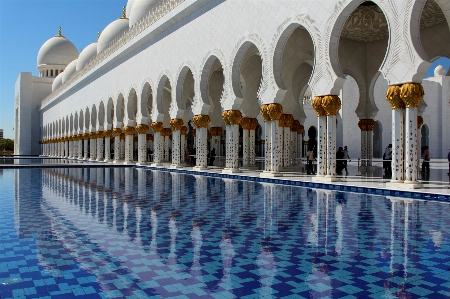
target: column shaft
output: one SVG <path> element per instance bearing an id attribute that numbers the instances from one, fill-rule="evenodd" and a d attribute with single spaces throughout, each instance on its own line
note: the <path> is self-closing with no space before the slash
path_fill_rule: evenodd
<path id="1" fill-rule="evenodd" d="M 117 162 L 121 161 L 121 157 L 120 153 L 121 149 L 121 144 L 120 135 L 116 135 L 114 139 L 114 163 L 119 163 Z"/>
<path id="2" fill-rule="evenodd" d="M 255 148 L 255 130 L 249 130 L 249 164 L 250 166 L 254 166 L 255 164 L 255 159 L 256 155 Z"/>
<path id="3" fill-rule="evenodd" d="M 124 163 L 127 164 L 133 164 L 133 151 L 134 135 L 125 135 L 125 158 Z"/>
<path id="4" fill-rule="evenodd" d="M 142 133 L 144 134 L 138 134 L 138 163 L 142 165 L 147 164 L 147 137 L 146 133 Z"/>
<path id="5" fill-rule="evenodd" d="M 404 116 L 403 118 L 404 109 L 393 109 L 392 112 L 392 173 L 392 178 L 391 182 L 403 182 L 404 180 L 403 162 L 404 150 L 403 142 L 404 140 L 403 132 L 404 122 Z"/>
<path id="6" fill-rule="evenodd" d="M 97 161 L 104 161 L 104 150 L 103 137 L 99 137 L 98 139 L 97 137 Z"/>
<path id="7" fill-rule="evenodd" d="M 332 177 L 336 175 L 336 115 L 327 116 L 327 171 L 327 177 Z"/>
<path id="8" fill-rule="evenodd" d="M 327 139 L 326 120 L 326 116 L 319 116 L 318 119 L 318 127 L 317 134 L 318 132 L 317 145 L 317 176 L 325 176 L 327 172 L 327 162 L 326 157 Z"/>
<path id="9" fill-rule="evenodd" d="M 418 160 L 417 139 L 418 139 L 417 132 L 417 108 L 412 107 L 410 108 L 406 108 L 405 131 L 405 166 L 405 183 L 416 183 L 418 180 L 418 170 L 416 161 Z"/>
<path id="10" fill-rule="evenodd" d="M 104 161 L 107 162 L 111 162 L 111 141 L 110 137 L 105 137 L 104 150 L 104 154 L 105 158 Z"/>
<path id="11" fill-rule="evenodd" d="M 243 129 L 243 166 L 248 166 L 250 163 L 249 159 L 250 155 L 249 140 L 249 130 Z"/>
<path id="12" fill-rule="evenodd" d="M 89 139 L 90 143 L 90 159 L 91 161 L 96 160 L 96 145 L 97 141 L 96 138 L 91 138 Z"/>

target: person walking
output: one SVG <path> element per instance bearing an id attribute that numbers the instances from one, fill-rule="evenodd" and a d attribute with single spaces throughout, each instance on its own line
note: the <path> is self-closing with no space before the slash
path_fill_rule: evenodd
<path id="1" fill-rule="evenodd" d="M 215 165 L 213 164 L 215 160 L 216 152 L 215 154 L 215 149 L 214 147 L 210 153 L 210 164 L 208 165 L 213 166 Z"/>
<path id="2" fill-rule="evenodd" d="M 345 169 L 346 173 L 347 176 L 349 173 L 347 167 L 347 161 L 351 161 L 350 156 L 349 158 L 348 150 L 347 146 L 344 146 L 344 155 L 343 160 L 344 158 L 343 165 L 343 169 Z"/>
<path id="3" fill-rule="evenodd" d="M 342 171 L 344 167 L 344 152 L 342 147 L 339 147 L 337 152 L 336 155 L 336 172 L 338 175 L 342 175 Z"/>
<path id="4" fill-rule="evenodd" d="M 392 157 L 392 144 L 389 144 L 388 147 L 387 146 L 383 155 L 383 167 L 385 171 L 385 175 L 387 176 L 392 175 L 392 167 L 391 163 Z"/>
<path id="5" fill-rule="evenodd" d="M 449 151 L 448 155 L 447 159 L 448 157 L 449 167 L 449 172 L 447 173 L 450 177 L 450 148 Z"/>
<path id="6" fill-rule="evenodd" d="M 425 146 L 424 148 L 423 159 L 422 168 L 422 172 L 429 173 L 430 171 L 429 160 L 430 162 L 430 154 L 428 146 Z"/>

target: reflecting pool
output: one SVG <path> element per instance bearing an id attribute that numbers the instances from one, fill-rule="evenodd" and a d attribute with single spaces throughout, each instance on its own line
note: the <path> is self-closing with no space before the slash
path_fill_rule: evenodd
<path id="1" fill-rule="evenodd" d="M 0 298 L 20 297 L 33 298 L 198 298 L 446 298 L 450 295 L 449 205 L 445 203 L 347 193 L 181 174 L 132 168 L 47 168 L 33 169 L 0 170 Z"/>

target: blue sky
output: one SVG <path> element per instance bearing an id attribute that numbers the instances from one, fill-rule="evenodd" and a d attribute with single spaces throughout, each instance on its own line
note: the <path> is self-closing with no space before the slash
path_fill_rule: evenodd
<path id="1" fill-rule="evenodd" d="M 57 34 L 58 27 L 62 25 L 63 35 L 75 44 L 79 51 L 97 39 L 97 31 L 102 31 L 109 23 L 121 16 L 122 7 L 126 5 L 127 0 L 0 0 L 0 126 L 4 131 L 4 137 L 13 139 L 14 133 L 13 129 L 14 123 L 14 90 L 15 82 L 20 72 L 31 72 L 37 76 L 36 61 L 37 54 L 42 44 L 48 39 Z M 433 63 L 426 77 L 432 76 L 434 68 L 440 63 L 448 69 L 450 65 L 450 59 L 439 59 Z"/>

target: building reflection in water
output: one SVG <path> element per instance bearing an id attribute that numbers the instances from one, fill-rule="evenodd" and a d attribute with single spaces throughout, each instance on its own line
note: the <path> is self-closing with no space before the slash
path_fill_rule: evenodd
<path id="1" fill-rule="evenodd" d="M 213 179 L 202 176 L 190 177 L 182 174 L 127 168 L 69 168 L 36 170 L 24 169 L 15 171 L 15 228 L 21 239 L 36 236 L 37 254 L 40 264 L 56 278 L 67 268 L 56 263 L 51 251 L 46 250 L 47 246 L 63 247 L 69 254 L 64 265 L 79 263 L 82 269 L 96 275 L 98 284 L 107 291 L 112 277 L 129 281 L 129 275 L 138 281 L 156 281 L 165 277 L 177 277 L 193 287 L 200 294 L 210 294 L 225 292 L 230 296 L 240 297 L 232 288 L 240 278 L 232 269 L 240 267 L 244 260 L 254 265 L 253 271 L 248 273 L 259 280 L 259 288 L 254 291 L 264 298 L 278 297 L 274 286 L 278 276 L 286 271 L 286 263 L 300 263 L 297 268 L 302 270 L 305 275 L 302 283 L 309 288 L 309 297 L 316 298 L 325 296 L 334 297 L 334 291 L 346 283 L 332 278 L 337 260 L 352 264 L 356 257 L 365 256 L 366 271 L 384 271 L 382 278 L 385 295 L 411 296 L 406 287 L 419 265 L 419 253 L 428 241 L 437 249 L 443 247 L 447 236 L 448 221 L 443 219 L 449 205 L 441 204 L 444 208 L 414 200 L 391 197 L 385 198 L 368 195 L 350 195 L 328 190 L 308 189 L 261 183 L 245 182 L 228 179 Z M 164 284 L 156 284 L 151 288 L 154 294 L 165 294 Z M 36 180 L 42 182 L 30 198 L 29 187 Z M 420 210 L 439 217 L 421 219 Z M 29 220 L 33 217 L 39 219 L 38 223 Z M 216 280 L 211 280 L 209 275 L 215 275 Z M 323 289 L 316 290 L 319 283 Z"/>

